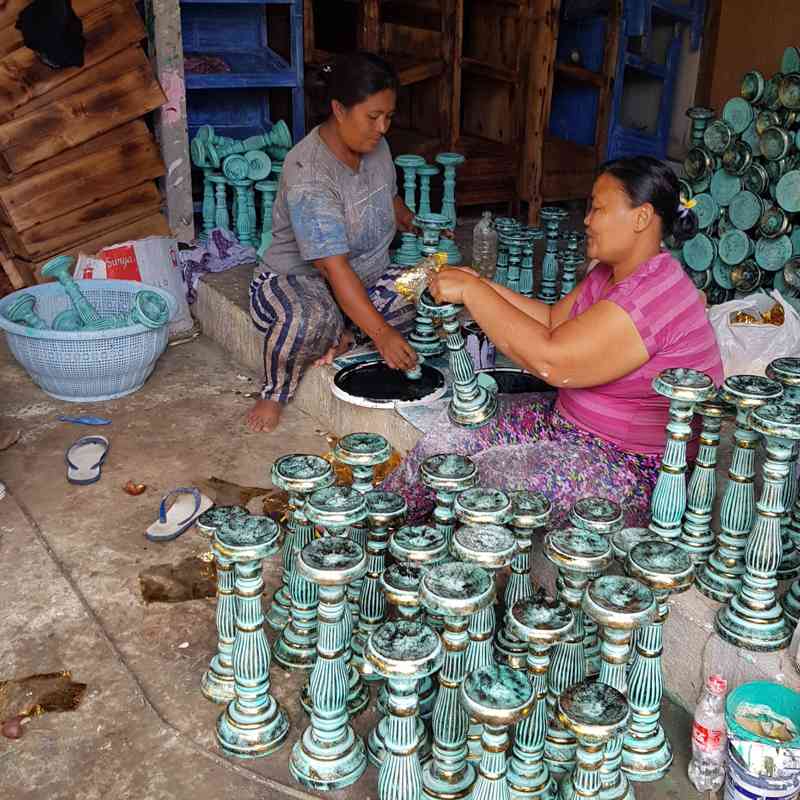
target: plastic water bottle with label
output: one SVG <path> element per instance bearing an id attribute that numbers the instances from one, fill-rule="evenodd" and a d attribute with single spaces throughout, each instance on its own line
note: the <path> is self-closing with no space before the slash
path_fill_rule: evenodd
<path id="1" fill-rule="evenodd" d="M 490 278 L 494 275 L 496 264 L 497 242 L 497 234 L 492 223 L 492 216 L 490 211 L 483 211 L 482 217 L 474 227 L 473 232 L 473 248 L 472 267 L 482 276 Z"/>
<path id="2" fill-rule="evenodd" d="M 701 792 L 719 790 L 725 779 L 725 764 L 727 748 L 727 738 L 725 724 L 725 699 L 727 688 L 727 681 L 719 675 L 712 675 L 707 678 L 706 684 L 697 704 L 692 729 L 692 748 L 693 754 L 688 769 L 688 776 L 697 790 Z"/>

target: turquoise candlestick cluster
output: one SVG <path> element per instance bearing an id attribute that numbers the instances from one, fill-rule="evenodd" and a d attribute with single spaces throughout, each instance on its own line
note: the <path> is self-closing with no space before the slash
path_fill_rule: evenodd
<path id="1" fill-rule="evenodd" d="M 32 294 L 24 293 L 4 311 L 4 316 L 11 321 L 24 326 L 42 330 L 47 329 L 62 331 L 84 331 L 88 332 L 121 328 L 139 324 L 152 329 L 160 328 L 169 321 L 169 307 L 165 299 L 155 291 L 144 289 L 134 294 L 130 310 L 126 313 L 102 316 L 81 291 L 71 274 L 75 261 L 73 256 L 57 256 L 44 264 L 41 271 L 42 277 L 55 279 L 61 284 L 73 307 L 61 312 L 54 317 L 52 324 L 48 324 L 35 310 L 36 299 Z"/>
<path id="2" fill-rule="evenodd" d="M 419 237 L 413 232 L 401 232 L 401 246 L 392 254 L 392 262 L 404 266 L 413 266 L 425 255 L 438 251 L 446 255 L 448 264 L 456 266 L 462 263 L 462 255 L 453 237 L 457 222 L 456 197 L 456 170 L 466 160 L 463 155 L 456 153 L 440 153 L 434 159 L 439 166 L 428 164 L 423 157 L 411 154 L 398 155 L 393 162 L 401 169 L 403 180 L 403 195 L 405 206 L 417 216 L 416 223 L 421 226 L 423 219 L 431 220 L 438 228 L 432 245 L 434 249 L 426 252 L 424 235 Z M 440 174 L 440 166 L 443 176 L 441 213 L 432 213 L 431 202 L 431 181 Z M 419 204 L 417 200 L 417 182 L 419 178 Z"/>
<path id="3" fill-rule="evenodd" d="M 272 212 L 283 162 L 293 143 L 289 129 L 285 122 L 281 120 L 273 125 L 269 132 L 240 140 L 218 135 L 211 126 L 202 126 L 190 144 L 192 163 L 203 172 L 202 226 L 199 240 L 205 243 L 215 226 L 229 231 L 233 219 L 233 231 L 240 244 L 255 247 L 259 258 L 263 256 L 272 241 Z M 256 204 L 256 191 L 261 197 Z M 258 222 L 258 209 L 260 209 L 260 228 Z M 228 186 L 231 190 L 229 207 Z"/>

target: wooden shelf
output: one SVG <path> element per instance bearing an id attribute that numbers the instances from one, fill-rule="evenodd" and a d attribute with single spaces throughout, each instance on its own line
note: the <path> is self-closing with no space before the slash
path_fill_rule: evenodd
<path id="1" fill-rule="evenodd" d="M 426 60 L 421 60 L 412 56 L 401 56 L 389 53 L 381 53 L 380 55 L 392 64 L 397 72 L 401 86 L 412 85 L 441 75 L 444 71 L 446 66 L 443 60 L 438 59 Z"/>
<path id="2" fill-rule="evenodd" d="M 473 75 L 507 83 L 516 84 L 519 79 L 519 75 L 517 71 L 501 67 L 475 59 L 464 56 L 461 60 L 461 66 L 464 71 Z"/>
<path id="3" fill-rule="evenodd" d="M 590 195 L 596 174 L 597 158 L 594 147 L 581 145 L 551 136 L 545 136 L 542 158 L 547 166 L 543 174 L 542 187 L 542 199 L 547 202 L 555 200 L 584 199 Z"/>
<path id="4" fill-rule="evenodd" d="M 432 158 L 435 154 L 444 150 L 444 146 L 439 138 L 426 135 L 414 130 L 400 128 L 393 126 L 389 131 L 386 137 L 393 157 L 406 153 L 420 155 L 428 159 Z"/>
<path id="5" fill-rule="evenodd" d="M 600 89 L 604 87 L 605 83 L 605 77 L 601 74 L 576 65 L 563 63 L 556 63 L 555 68 L 556 75 L 576 82 L 589 84 Z"/>

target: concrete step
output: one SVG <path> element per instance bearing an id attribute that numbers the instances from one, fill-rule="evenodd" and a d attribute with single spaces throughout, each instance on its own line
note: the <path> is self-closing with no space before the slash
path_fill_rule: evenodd
<path id="1" fill-rule="evenodd" d="M 205 275 L 199 283 L 197 299 L 193 311 L 205 335 L 221 345 L 235 361 L 252 374 L 260 382 L 263 378 L 263 337 L 255 328 L 250 318 L 248 288 L 253 272 L 253 265 L 244 265 L 221 273 Z M 340 400 L 330 390 L 330 383 L 335 372 L 334 367 L 327 366 L 319 368 L 310 368 L 301 380 L 293 404 L 316 420 L 323 429 L 341 435 L 356 431 L 371 431 L 385 436 L 397 450 L 404 453 L 413 447 L 420 435 L 419 431 L 394 411 L 358 407 Z"/>

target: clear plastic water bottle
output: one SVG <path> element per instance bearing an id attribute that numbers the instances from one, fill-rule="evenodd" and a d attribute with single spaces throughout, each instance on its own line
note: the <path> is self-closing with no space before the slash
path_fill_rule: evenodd
<path id="1" fill-rule="evenodd" d="M 725 764 L 727 748 L 727 738 L 725 724 L 725 697 L 727 689 L 727 681 L 719 675 L 712 675 L 707 678 L 706 685 L 697 703 L 692 729 L 692 748 L 693 754 L 688 769 L 688 776 L 697 790 L 701 792 L 719 790 L 725 779 Z"/>
<path id="2" fill-rule="evenodd" d="M 475 226 L 473 232 L 473 267 L 482 276 L 490 278 L 493 276 L 496 264 L 497 240 L 497 234 L 492 223 L 492 216 L 490 211 L 484 211 L 481 218 Z"/>

